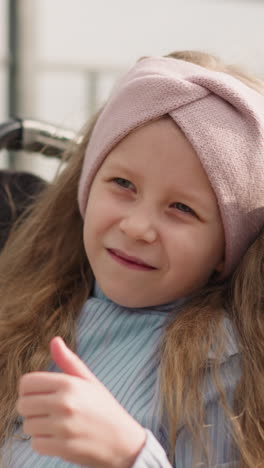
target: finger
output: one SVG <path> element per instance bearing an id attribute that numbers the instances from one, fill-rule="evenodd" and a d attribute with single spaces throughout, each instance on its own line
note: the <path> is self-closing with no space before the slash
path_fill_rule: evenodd
<path id="1" fill-rule="evenodd" d="M 68 348 L 61 337 L 54 337 L 50 343 L 50 349 L 52 357 L 55 362 L 60 369 L 65 373 L 69 375 L 75 376 L 83 379 L 96 382 L 97 380 L 93 374 L 79 357 Z"/>
<path id="2" fill-rule="evenodd" d="M 50 423 L 50 418 L 51 417 L 42 415 L 44 416 L 38 415 L 40 416 L 29 417 L 31 418 L 25 418 L 24 422 L 23 423 L 23 429 L 24 433 L 31 436 L 32 437 L 42 437 L 49 438 L 54 436 L 53 431 L 53 429 Z"/>
<path id="3" fill-rule="evenodd" d="M 57 456 L 61 456 L 60 449 L 57 438 L 51 437 L 35 436 L 37 437 L 33 437 L 31 441 L 31 445 L 32 449 L 42 455 Z"/>
<path id="4" fill-rule="evenodd" d="M 24 419 L 23 425 L 23 429 L 25 433 L 34 437 L 55 437 L 61 439 L 69 440 L 74 438 L 79 437 L 79 428 L 74 425 L 71 419 L 66 418 L 62 417 L 58 417 L 53 415 L 37 415 L 39 416 L 28 417 Z"/>
<path id="5" fill-rule="evenodd" d="M 55 393 L 60 389 L 67 386 L 68 382 L 67 378 L 64 374 L 56 372 L 32 372 L 23 375 L 20 379 L 19 384 L 18 391 L 20 395 L 28 395 L 38 393 Z"/>
<path id="6" fill-rule="evenodd" d="M 54 402 L 54 398 L 53 394 L 41 395 L 43 394 L 36 394 L 38 395 L 25 396 L 18 398 L 16 405 L 17 410 L 21 416 L 26 417 L 43 416 L 47 416 L 54 411 L 56 402 Z"/>

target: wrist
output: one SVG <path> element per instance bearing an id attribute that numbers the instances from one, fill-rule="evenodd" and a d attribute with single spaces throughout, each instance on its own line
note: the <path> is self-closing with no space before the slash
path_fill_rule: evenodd
<path id="1" fill-rule="evenodd" d="M 115 468 L 131 468 L 145 445 L 147 437 L 147 434 L 145 430 L 137 421 L 133 420 L 134 424 L 133 424 L 124 431 L 122 437 L 122 448 L 119 452 L 117 463 L 115 464 Z"/>

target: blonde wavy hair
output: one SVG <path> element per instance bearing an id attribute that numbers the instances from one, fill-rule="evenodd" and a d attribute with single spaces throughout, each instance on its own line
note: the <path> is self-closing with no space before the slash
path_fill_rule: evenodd
<path id="1" fill-rule="evenodd" d="M 83 221 L 80 215 L 77 202 L 77 190 L 85 151 L 100 111 L 85 130 L 80 144 L 73 144 L 66 154 L 67 166 L 38 197 L 25 214 L 25 219 L 16 224 L 0 258 L 0 444 L 11 439 L 18 417 L 15 407 L 19 379 L 24 373 L 47 369 L 50 362 L 49 343 L 53 336 L 60 334 L 71 349 L 76 350 L 75 326 L 77 317 L 91 290 L 94 278 L 83 245 Z M 235 409 L 228 408 L 218 376 L 220 363 L 221 346 L 219 350 L 219 359 L 215 360 L 213 372 L 217 388 L 233 429 L 234 437 L 241 456 L 240 468 L 264 467 L 264 341 L 263 280 L 264 234 L 262 234 L 249 250 L 235 274 L 224 284 L 204 288 L 182 311 L 166 330 L 161 346 L 161 400 L 163 411 L 168 414 L 170 435 L 170 457 L 172 464 L 177 434 L 177 423 L 183 414 L 192 433 L 198 449 L 205 452 L 208 461 L 208 449 L 202 442 L 202 429 L 204 413 L 201 385 L 207 363 L 209 349 L 215 341 L 216 329 L 222 330 L 220 325 L 223 315 L 223 307 L 234 325 L 238 338 L 243 374 L 236 391 Z M 201 52 L 181 51 L 168 55 L 173 58 L 191 61 L 207 68 L 231 74 L 264 95 L 264 83 L 252 77 L 235 67 L 226 65 L 217 58 Z"/>

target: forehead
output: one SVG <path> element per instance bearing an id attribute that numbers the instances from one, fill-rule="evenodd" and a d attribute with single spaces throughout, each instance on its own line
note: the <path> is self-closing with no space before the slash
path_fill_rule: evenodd
<path id="1" fill-rule="evenodd" d="M 190 184 L 190 189 L 194 187 L 213 192 L 207 176 L 198 157 L 191 144 L 180 129 L 170 117 L 164 117 L 158 120 L 150 122 L 140 127 L 133 131 L 120 141 L 109 153 L 103 164 L 106 168 L 117 167 L 128 171 L 132 171 L 147 177 L 158 177 L 162 176 L 166 182 L 170 181 L 175 186 L 182 182 Z"/>

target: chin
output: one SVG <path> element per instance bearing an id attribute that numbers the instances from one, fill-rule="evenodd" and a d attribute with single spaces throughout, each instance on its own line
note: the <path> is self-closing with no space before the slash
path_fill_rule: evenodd
<path id="1" fill-rule="evenodd" d="M 133 298 L 124 297 L 123 295 L 117 294 L 111 294 L 112 297 L 108 296 L 112 301 L 121 306 L 129 308 L 142 308 L 147 307 L 151 305 L 150 303 L 146 301 L 146 297 L 144 300 L 140 300 L 140 298 L 132 297 Z"/>
<path id="2" fill-rule="evenodd" d="M 129 308 L 141 308 L 148 307 L 153 305 L 153 298 L 148 300 L 145 296 L 144 291 L 142 293 L 143 297 L 134 293 L 130 290 L 129 293 L 125 294 L 119 290 L 116 290 L 110 286 L 110 287 L 103 285 L 99 285 L 102 291 L 108 299 L 121 306 Z"/>

